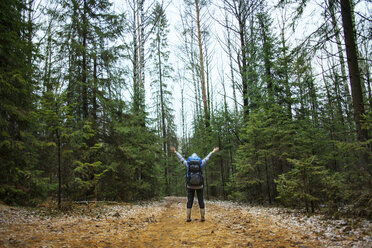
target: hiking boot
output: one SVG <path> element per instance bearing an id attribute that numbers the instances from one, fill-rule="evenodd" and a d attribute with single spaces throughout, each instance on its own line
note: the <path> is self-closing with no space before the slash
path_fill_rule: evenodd
<path id="1" fill-rule="evenodd" d="M 205 220 L 205 209 L 200 209 L 201 219 L 202 222 L 206 221 Z"/>
<path id="2" fill-rule="evenodd" d="M 187 208 L 187 222 L 191 222 L 191 208 Z"/>

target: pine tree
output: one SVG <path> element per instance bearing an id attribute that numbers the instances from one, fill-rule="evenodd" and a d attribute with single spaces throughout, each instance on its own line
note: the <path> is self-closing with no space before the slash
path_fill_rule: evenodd
<path id="1" fill-rule="evenodd" d="M 341 11 L 346 50 L 350 81 L 354 111 L 354 119 L 356 126 L 357 141 L 362 142 L 366 142 L 369 138 L 367 129 L 362 128 L 362 124 L 365 120 L 365 113 L 361 82 L 360 71 L 358 60 L 358 51 L 357 44 L 355 38 L 355 29 L 352 18 L 352 8 L 350 0 L 342 0 L 340 4 L 341 4 Z M 370 164 L 370 159 L 368 153 L 364 152 L 361 152 L 360 157 L 360 163 L 363 168 L 372 176 L 372 167 L 368 164 Z M 366 149 L 370 152 L 370 146 Z"/>
<path id="2" fill-rule="evenodd" d="M 199 52 L 200 69 L 201 83 L 202 89 L 203 109 L 204 111 L 205 125 L 207 129 L 210 125 L 210 116 L 208 107 L 206 87 L 205 71 L 204 64 L 204 60 L 203 47 L 201 34 L 200 13 L 199 0 L 195 0 L 196 17 L 197 31 L 198 42 Z"/>
<path id="3" fill-rule="evenodd" d="M 267 100 L 269 104 L 273 103 L 278 101 L 274 97 L 274 91 L 277 95 L 278 89 L 278 85 L 275 81 L 274 62 L 274 56 L 277 52 L 277 48 L 275 43 L 276 41 L 274 36 L 270 32 L 272 29 L 272 23 L 268 14 L 267 13 L 267 7 L 261 1 L 260 11 L 257 15 L 259 30 L 259 39 L 261 42 L 261 47 L 260 51 L 262 51 L 263 65 L 263 70 L 261 78 L 263 83 L 266 84 Z"/>
<path id="4" fill-rule="evenodd" d="M 294 168 L 290 171 L 284 174 L 280 175 L 276 182 L 278 185 L 279 196 L 278 197 L 286 206 L 300 206 L 304 204 L 307 212 L 314 212 L 316 207 L 321 203 L 323 199 L 321 197 L 324 191 L 327 190 L 326 185 L 327 185 L 325 179 L 327 175 L 327 172 L 323 166 L 319 165 L 319 161 L 316 161 L 316 156 L 312 156 L 304 161 L 289 159 L 289 162 L 293 164 Z"/>
<path id="5" fill-rule="evenodd" d="M 98 154 L 102 151 L 102 137 L 105 132 L 107 105 L 106 100 L 114 96 L 111 91 L 117 84 L 116 72 L 119 76 L 120 71 L 113 70 L 113 66 L 118 57 L 114 54 L 118 51 L 116 47 L 108 47 L 107 42 L 119 36 L 122 30 L 119 24 L 120 20 L 119 16 L 111 12 L 111 3 L 107 1 L 61 1 L 50 7 L 48 14 L 49 21 L 45 29 L 46 34 L 44 72 L 42 84 L 43 94 L 39 111 L 39 115 L 42 142 L 54 156 L 49 155 L 41 164 L 45 174 L 49 176 L 52 187 L 58 186 L 58 205 L 61 206 L 61 198 L 80 199 L 90 199 L 96 197 L 95 192 L 97 181 L 95 174 L 99 174 L 103 170 L 102 159 Z M 64 11 L 56 12 L 59 7 L 64 7 Z"/>
<path id="6" fill-rule="evenodd" d="M 0 124 L 1 128 L 0 139 L 0 161 L 1 165 L 0 178 L 0 199 L 5 202 L 9 203 L 26 204 L 32 204 L 36 202 L 38 197 L 45 196 L 44 182 L 37 167 L 38 161 L 35 144 L 39 143 L 33 133 L 36 124 L 33 112 L 36 97 L 35 94 L 36 84 L 34 80 L 34 73 L 32 63 L 36 55 L 34 46 L 32 42 L 33 33 L 35 32 L 33 19 L 30 19 L 33 9 L 23 1 L 11 0 L 7 0 L 0 3 L 0 45 L 1 49 L 0 56 L 0 96 L 1 100 L 0 113 Z"/>
<path id="7" fill-rule="evenodd" d="M 292 89 L 292 84 L 291 79 L 293 74 L 292 69 L 293 65 L 292 64 L 292 59 L 290 54 L 291 52 L 288 45 L 288 41 L 286 39 L 286 21 L 284 16 L 282 16 L 281 24 L 280 29 L 280 35 L 278 51 L 278 57 L 277 61 L 274 66 L 277 73 L 279 87 L 278 85 L 278 102 L 286 105 L 288 118 L 292 119 L 292 109 L 293 101 L 292 94 L 293 96 Z M 284 12 L 283 8 L 281 11 Z"/>
<path id="8" fill-rule="evenodd" d="M 150 57 L 153 62 L 153 66 L 152 73 L 153 77 L 152 82 L 152 86 L 154 89 L 154 95 L 157 103 L 155 107 L 157 110 L 157 118 L 159 121 L 160 133 L 163 140 L 164 164 L 165 194 L 170 194 L 170 186 L 169 159 L 170 155 L 169 148 L 171 144 L 172 137 L 175 133 L 175 127 L 173 123 L 173 110 L 171 107 L 171 92 L 167 89 L 168 87 L 167 83 L 171 77 L 172 69 L 168 61 L 169 59 L 169 54 L 167 38 L 169 31 L 169 25 L 163 8 L 158 2 L 154 7 L 150 20 L 154 26 L 154 34 L 150 41 Z"/>

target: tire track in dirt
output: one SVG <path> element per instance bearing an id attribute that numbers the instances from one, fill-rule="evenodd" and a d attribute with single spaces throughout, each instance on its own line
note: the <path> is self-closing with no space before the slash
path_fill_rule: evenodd
<path id="1" fill-rule="evenodd" d="M 155 223 L 152 223 L 142 230 L 132 235 L 129 235 L 130 239 L 127 243 L 129 247 L 279 247 L 319 247 L 323 246 L 319 242 L 312 240 L 302 234 L 278 226 L 266 218 L 252 215 L 243 209 L 237 209 L 233 207 L 228 207 L 211 202 L 206 202 L 206 222 L 199 222 L 200 217 L 199 208 L 195 201 L 192 211 L 192 222 L 186 222 L 186 202 L 185 198 L 168 197 L 164 199 L 166 203 L 163 211 Z"/>

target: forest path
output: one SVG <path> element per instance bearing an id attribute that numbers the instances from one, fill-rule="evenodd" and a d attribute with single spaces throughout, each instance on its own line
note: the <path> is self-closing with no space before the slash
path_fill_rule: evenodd
<path id="1" fill-rule="evenodd" d="M 226 206 L 211 202 L 206 203 L 206 222 L 200 222 L 200 211 L 196 200 L 192 209 L 192 222 L 186 222 L 186 202 L 185 198 L 174 198 L 170 197 L 166 199 L 165 208 L 157 222 L 150 225 L 147 228 L 133 236 L 130 247 L 321 247 L 320 243 L 315 241 L 310 241 L 306 235 L 286 229 L 277 225 L 269 219 L 255 216 L 242 209 L 237 209 L 232 206 Z"/>
<path id="2" fill-rule="evenodd" d="M 90 203 L 70 206 L 71 210 L 65 213 L 55 212 L 47 206 L 41 207 L 35 210 L 5 206 L 0 204 L 0 247 L 151 247 L 300 247 L 372 247 L 372 228 L 370 222 L 361 222 L 358 228 L 352 229 L 348 222 L 323 220 L 315 216 L 308 217 L 302 214 L 283 209 L 242 206 L 226 201 L 206 201 L 206 221 L 201 223 L 199 208 L 196 200 L 192 210 L 192 222 L 186 222 L 186 197 L 166 197 L 163 201 L 147 202 L 140 204 L 114 204 Z"/>

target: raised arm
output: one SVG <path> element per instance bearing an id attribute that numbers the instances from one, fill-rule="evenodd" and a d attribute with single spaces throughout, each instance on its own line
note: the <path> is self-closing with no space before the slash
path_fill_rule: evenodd
<path id="1" fill-rule="evenodd" d="M 212 155 L 214 153 L 220 150 L 219 149 L 218 147 L 215 147 L 212 152 L 211 152 L 206 156 L 208 157 L 206 157 L 202 160 L 202 164 L 205 165 Z"/>
<path id="2" fill-rule="evenodd" d="M 186 166 L 187 168 L 187 161 L 183 158 L 181 154 L 180 154 L 176 151 L 175 147 L 171 146 L 171 149 L 173 153 L 175 153 L 178 158 L 182 164 Z"/>

